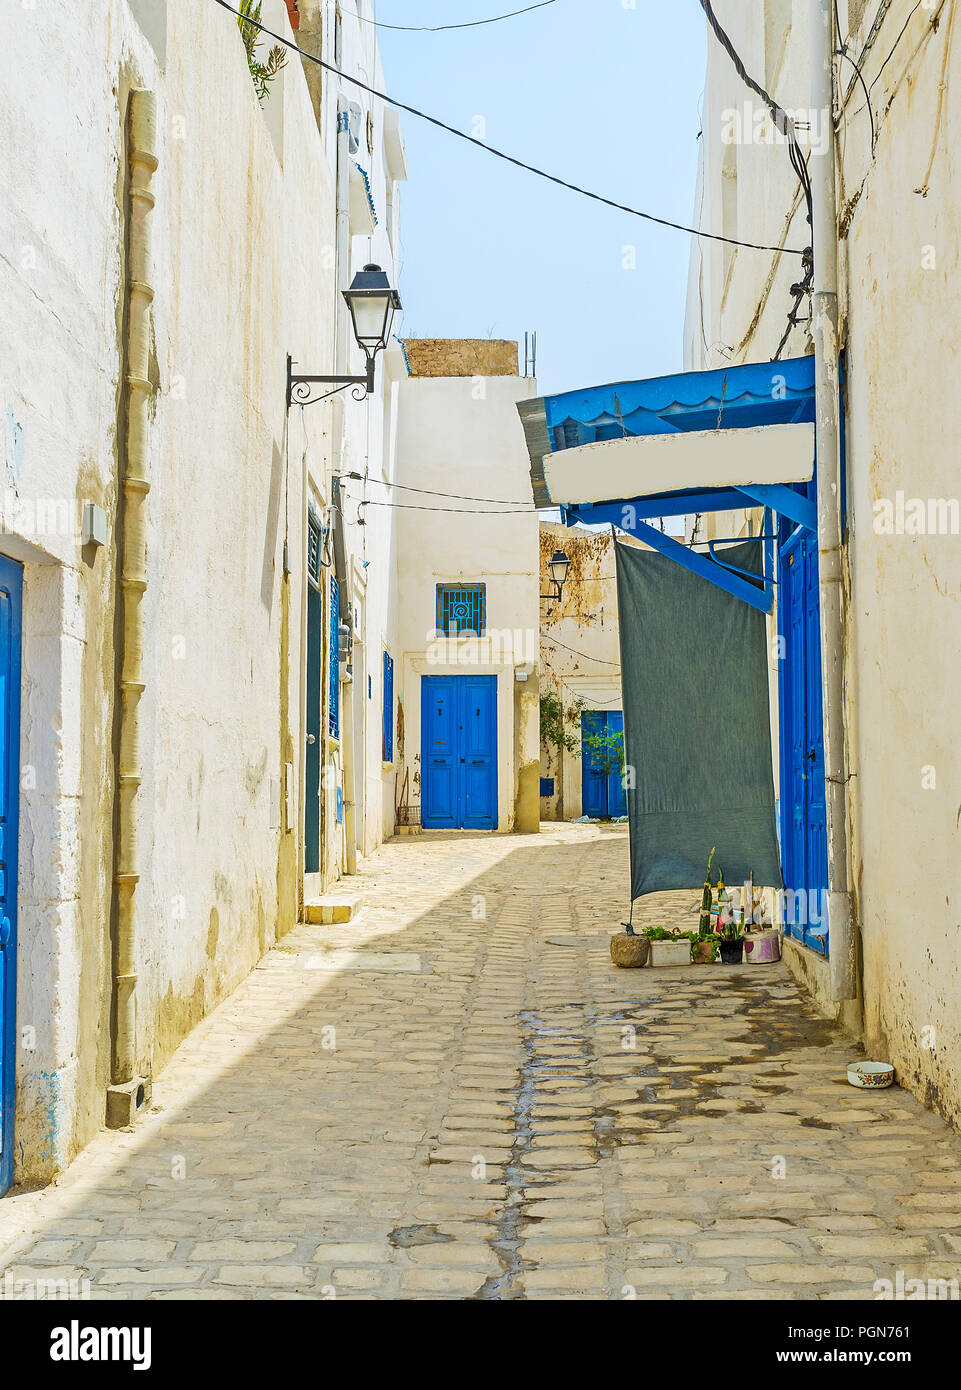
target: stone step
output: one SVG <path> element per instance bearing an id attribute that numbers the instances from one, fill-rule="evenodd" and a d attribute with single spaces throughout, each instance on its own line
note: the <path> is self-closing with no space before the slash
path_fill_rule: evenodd
<path id="1" fill-rule="evenodd" d="M 306 924 L 323 925 L 348 923 L 356 916 L 362 904 L 362 900 L 358 897 L 335 893 L 306 899 L 304 903 L 303 920 Z"/>

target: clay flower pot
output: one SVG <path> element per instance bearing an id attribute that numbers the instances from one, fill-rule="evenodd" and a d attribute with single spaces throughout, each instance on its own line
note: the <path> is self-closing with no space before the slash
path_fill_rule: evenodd
<path id="1" fill-rule="evenodd" d="M 694 964 L 704 964 L 713 963 L 717 958 L 718 942 L 710 939 L 703 939 L 692 943 L 691 957 Z"/>

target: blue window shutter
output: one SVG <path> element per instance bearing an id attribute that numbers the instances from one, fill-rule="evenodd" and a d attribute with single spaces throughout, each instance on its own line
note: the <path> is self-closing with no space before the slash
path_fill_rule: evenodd
<path id="1" fill-rule="evenodd" d="M 385 650 L 384 655 L 383 684 L 384 697 L 383 714 L 383 760 L 388 763 L 393 761 L 394 718 L 393 709 L 394 698 L 393 693 L 393 680 L 394 662 Z"/>
<path id="2" fill-rule="evenodd" d="M 339 588 L 337 580 L 331 576 L 330 585 L 329 662 L 329 731 L 332 738 L 339 738 Z"/>

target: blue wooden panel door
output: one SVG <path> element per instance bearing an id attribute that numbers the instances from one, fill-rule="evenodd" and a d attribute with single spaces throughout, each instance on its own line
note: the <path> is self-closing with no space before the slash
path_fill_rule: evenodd
<path id="1" fill-rule="evenodd" d="M 439 676 L 422 678 L 422 822 L 425 828 L 458 828 L 497 829 L 497 773 L 496 676 Z"/>
<path id="2" fill-rule="evenodd" d="M 797 530 L 782 520 L 779 553 L 779 623 L 783 659 L 779 688 L 782 860 L 788 917 L 785 927 L 787 934 L 825 955 L 828 951 L 828 927 L 826 909 L 827 864 L 817 540 L 813 531 Z"/>
<path id="3" fill-rule="evenodd" d="M 619 733 L 623 742 L 623 711 L 596 711 L 584 710 L 581 715 L 582 747 L 582 815 L 598 818 L 618 817 L 627 815 L 626 795 L 621 767 L 610 767 L 610 756 L 601 755 L 587 744 L 585 737 L 595 735 L 606 738 Z"/>
<path id="4" fill-rule="evenodd" d="M 598 761 L 588 744 L 585 736 L 603 735 L 606 725 L 605 712 L 585 710 L 581 716 L 582 750 L 582 815 L 604 819 L 608 814 L 608 776 L 598 765 Z"/>
<path id="5" fill-rule="evenodd" d="M 19 806 L 20 674 L 22 567 L 5 557 L 0 557 L 0 1195 L 11 1186 L 13 1173 L 13 1132 L 16 1056 L 16 968 L 18 812 Z"/>
<path id="6" fill-rule="evenodd" d="M 608 813 L 610 817 L 615 818 L 627 815 L 627 804 L 623 770 L 619 765 L 608 774 Z M 624 719 L 622 711 L 608 711 L 606 721 L 608 735 L 620 734 L 623 746 Z"/>
<path id="7" fill-rule="evenodd" d="M 463 792 L 462 823 L 465 828 L 482 829 L 495 829 L 497 824 L 496 774 L 497 770 L 496 709 L 496 676 L 465 676 L 460 679 L 460 735 L 462 743 Z"/>

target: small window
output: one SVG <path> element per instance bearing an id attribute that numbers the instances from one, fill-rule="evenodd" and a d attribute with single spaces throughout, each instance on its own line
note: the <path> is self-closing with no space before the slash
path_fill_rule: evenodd
<path id="1" fill-rule="evenodd" d="M 436 614 L 436 628 L 439 634 L 447 636 L 465 634 L 484 636 L 486 628 L 486 584 L 465 585 L 437 585 Z"/>
<path id="2" fill-rule="evenodd" d="M 385 650 L 383 658 L 383 760 L 389 763 L 393 762 L 394 750 L 394 662 L 390 655 Z"/>
<path id="3" fill-rule="evenodd" d="M 330 582 L 329 660 L 329 731 L 332 738 L 339 739 L 339 586 L 337 580 L 332 576 Z"/>

